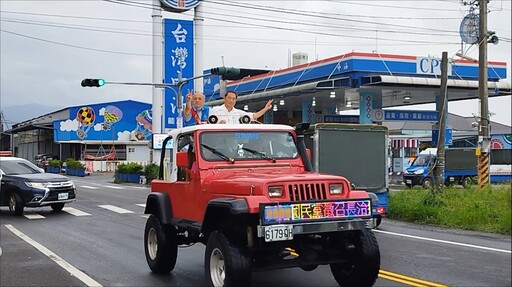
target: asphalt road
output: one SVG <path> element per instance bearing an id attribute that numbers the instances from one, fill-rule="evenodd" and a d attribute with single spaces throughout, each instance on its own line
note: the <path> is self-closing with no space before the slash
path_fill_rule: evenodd
<path id="1" fill-rule="evenodd" d="M 139 185 L 119 185 L 112 183 L 112 174 L 95 174 L 82 178 L 71 177 L 76 182 L 78 198 L 76 202 L 66 206 L 63 213 L 55 213 L 49 208 L 26 209 L 22 217 L 12 216 L 4 206 L 0 210 L 0 248 L 0 286 L 204 286 L 204 246 L 200 244 L 185 248 L 180 248 L 176 268 L 168 276 L 158 276 L 151 273 L 145 261 L 143 243 L 143 232 L 146 219 L 143 206 L 150 189 Z M 511 237 L 490 234 L 444 229 L 416 225 L 385 219 L 379 229 L 375 230 L 381 252 L 381 273 L 376 286 L 459 286 L 511 286 Z M 307 272 L 297 269 L 253 273 L 253 286 L 337 286 L 327 266 L 321 266 L 313 272 Z"/>

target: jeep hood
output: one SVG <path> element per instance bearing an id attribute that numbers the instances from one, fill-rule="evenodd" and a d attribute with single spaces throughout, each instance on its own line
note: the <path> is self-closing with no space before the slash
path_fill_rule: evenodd
<path id="1" fill-rule="evenodd" d="M 263 195 L 263 192 L 266 191 L 268 186 L 294 184 L 321 183 L 339 183 L 347 180 L 343 177 L 339 176 L 322 174 L 310 172 L 304 172 L 293 174 L 285 173 L 282 171 L 276 171 L 268 173 L 258 173 L 254 171 L 238 171 L 223 172 L 208 176 L 203 183 L 203 187 L 208 191 L 212 193 L 217 193 L 239 195 L 247 195 L 251 194 L 256 195 Z"/>

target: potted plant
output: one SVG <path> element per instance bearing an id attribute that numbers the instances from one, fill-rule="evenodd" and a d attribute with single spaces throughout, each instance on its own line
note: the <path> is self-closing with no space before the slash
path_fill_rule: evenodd
<path id="1" fill-rule="evenodd" d="M 54 173 L 60 173 L 61 169 L 62 162 L 60 160 L 56 159 L 53 159 L 49 161 L 48 164 L 47 172 Z"/>
<path id="2" fill-rule="evenodd" d="M 118 181 L 123 182 L 127 182 L 128 180 L 128 167 L 126 163 L 121 163 L 117 165 L 115 175 L 115 180 Z"/>
<path id="3" fill-rule="evenodd" d="M 144 167 L 144 175 L 146 180 L 146 184 L 150 184 L 152 180 L 158 178 L 159 168 L 159 166 L 158 165 L 154 163 L 150 163 Z"/>
<path id="4" fill-rule="evenodd" d="M 66 174 L 71 175 L 78 176 L 82 177 L 85 176 L 85 165 L 76 160 L 71 159 L 67 159 L 66 162 Z"/>
<path id="5" fill-rule="evenodd" d="M 122 163 L 118 165 L 117 165 L 115 177 L 116 181 L 127 182 L 138 183 L 140 180 L 140 174 L 141 176 L 143 170 L 143 166 L 141 164 L 135 163 Z"/>

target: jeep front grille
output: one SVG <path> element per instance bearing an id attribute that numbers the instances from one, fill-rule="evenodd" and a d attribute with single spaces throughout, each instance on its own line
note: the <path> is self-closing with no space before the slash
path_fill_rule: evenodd
<path id="1" fill-rule="evenodd" d="M 288 193 L 291 201 L 321 200 L 327 199 L 327 189 L 325 184 L 321 183 L 308 183 L 304 184 L 292 184 L 288 185 Z"/>

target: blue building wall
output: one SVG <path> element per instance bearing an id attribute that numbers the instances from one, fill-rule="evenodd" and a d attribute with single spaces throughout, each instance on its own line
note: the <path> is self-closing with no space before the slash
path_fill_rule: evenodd
<path id="1" fill-rule="evenodd" d="M 152 119 L 151 104 L 128 100 L 126 101 L 111 102 L 96 104 L 70 107 L 68 119 L 53 121 L 54 133 L 54 141 L 58 142 L 69 141 L 89 141 L 93 140 L 100 141 L 128 141 L 133 140 L 142 141 L 151 139 L 152 123 Z"/>

